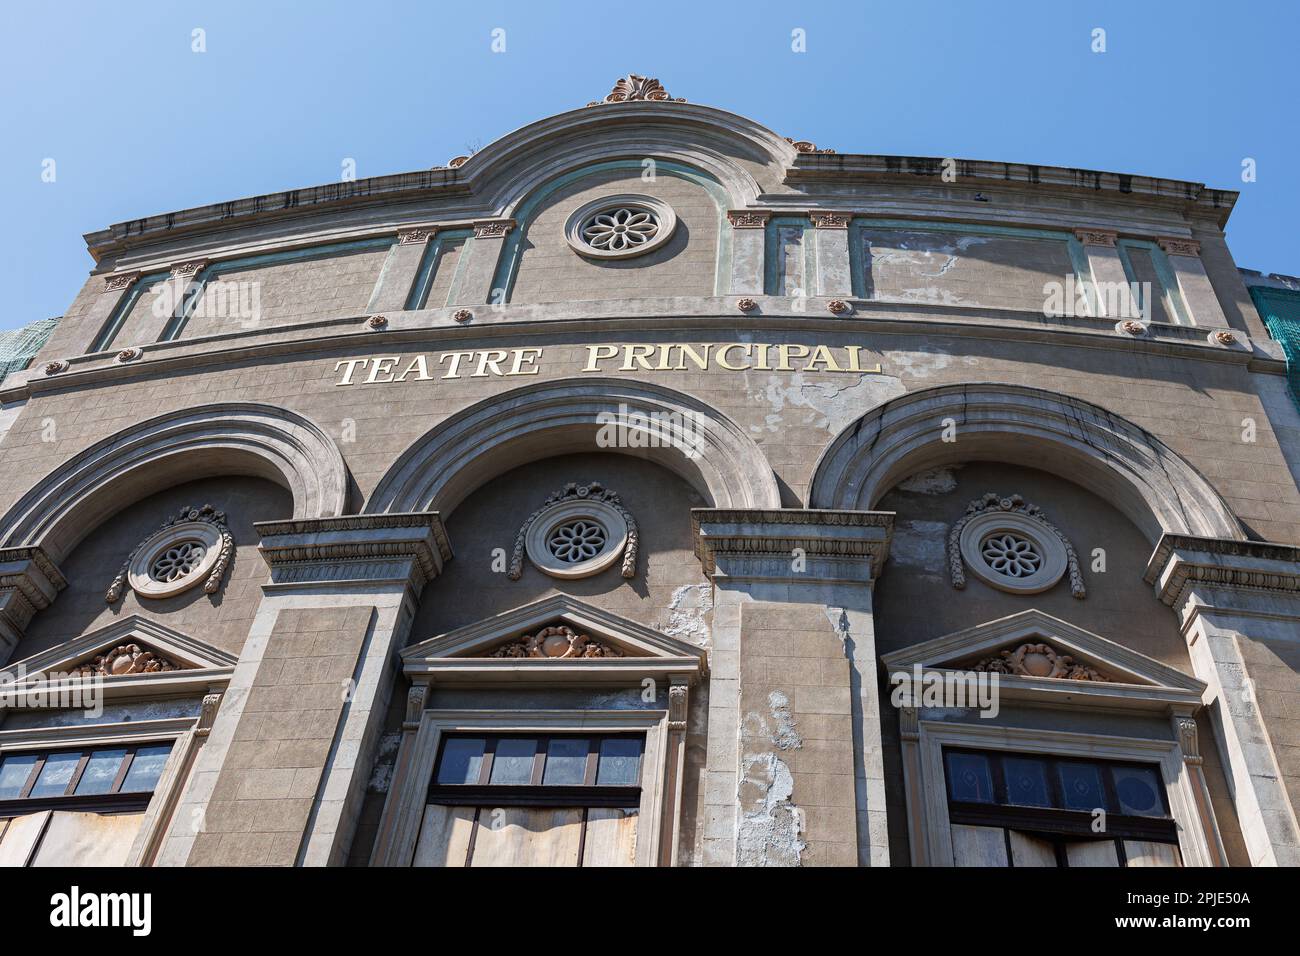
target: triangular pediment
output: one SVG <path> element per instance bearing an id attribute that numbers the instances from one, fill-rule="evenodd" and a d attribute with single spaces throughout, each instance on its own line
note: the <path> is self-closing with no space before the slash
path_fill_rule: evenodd
<path id="1" fill-rule="evenodd" d="M 915 668 L 990 671 L 1012 681 L 1067 681 L 1073 684 L 1101 684 L 1124 685 L 1193 692 L 1199 695 L 1205 688 L 1204 683 L 1151 657 L 1033 608 L 884 655 L 882 660 L 890 674 Z"/>
<path id="2" fill-rule="evenodd" d="M 174 677 L 181 673 L 196 671 L 230 673 L 238 659 L 229 653 L 158 622 L 136 615 L 130 615 L 103 627 L 5 667 L 8 685 L 16 687 L 54 675 L 77 677 L 101 677 L 116 681 Z"/>
<path id="3" fill-rule="evenodd" d="M 406 649 L 402 654 L 404 660 L 455 658 L 498 658 L 503 650 L 537 638 L 548 629 L 565 629 L 583 637 L 593 644 L 611 649 L 617 657 L 648 658 L 692 657 L 704 662 L 707 653 L 700 648 L 609 612 L 560 594 L 517 608 L 425 640 Z"/>

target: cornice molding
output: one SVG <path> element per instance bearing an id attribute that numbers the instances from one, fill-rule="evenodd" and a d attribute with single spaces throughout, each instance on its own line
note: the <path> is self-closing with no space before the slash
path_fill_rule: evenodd
<path id="1" fill-rule="evenodd" d="M 453 554 L 447 534 L 438 512 L 353 515 L 316 519 L 259 522 L 254 525 L 262 539 L 258 549 L 271 571 L 272 585 L 302 585 L 351 581 L 386 582 L 401 580 L 418 592 L 429 581 L 436 577 Z"/>
<path id="2" fill-rule="evenodd" d="M 696 555 L 708 577 L 796 582 L 873 582 L 888 556 L 894 517 L 893 512 L 875 512 L 799 509 L 691 509 Z"/>
<path id="3" fill-rule="evenodd" d="M 1147 566 L 1145 580 L 1154 587 L 1161 601 L 1171 607 L 1177 605 L 1188 587 L 1203 584 L 1220 588 L 1279 592 L 1300 595 L 1300 547 L 1285 544 L 1183 535 L 1166 534 L 1160 540 Z"/>

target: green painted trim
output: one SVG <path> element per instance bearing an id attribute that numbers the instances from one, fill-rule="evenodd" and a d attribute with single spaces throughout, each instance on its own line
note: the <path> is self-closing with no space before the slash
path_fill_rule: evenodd
<path id="1" fill-rule="evenodd" d="M 866 298 L 866 284 L 863 231 L 871 228 L 926 232 L 943 232 L 975 236 L 992 236 L 1065 242 L 1076 282 L 1089 288 L 1095 287 L 1090 263 L 1083 246 L 1072 232 L 992 225 L 973 225 L 957 223 L 939 223 L 927 220 L 893 219 L 880 219 L 856 216 L 850 223 L 850 259 L 851 283 L 855 297 Z"/>
<path id="2" fill-rule="evenodd" d="M 1166 312 L 1178 325 L 1195 325 L 1190 319 L 1179 290 L 1176 278 L 1165 253 L 1156 243 L 1145 240 L 1124 238 L 1118 241 L 1116 245 L 1118 254 L 1130 285 L 1140 290 L 1140 286 L 1128 255 L 1128 248 L 1142 248 L 1150 254 L 1157 278 L 1162 286 L 1162 298 Z"/>
<path id="3" fill-rule="evenodd" d="M 247 256 L 213 263 L 200 271 L 192 280 L 193 290 L 167 325 L 159 341 L 174 341 L 182 334 L 195 305 L 203 293 L 207 282 L 227 272 L 241 269 L 258 268 L 290 262 L 327 258 L 348 252 L 397 245 L 396 235 L 369 239 L 327 244 L 298 249 Z"/>
<path id="4" fill-rule="evenodd" d="M 538 188 L 512 213 L 517 225 L 506 238 L 493 279 L 492 290 L 503 289 L 503 303 L 510 301 L 520 259 L 523 237 L 539 204 L 548 196 L 567 185 L 594 174 L 605 171 L 643 168 L 642 160 L 615 160 L 585 166 L 549 181 Z M 714 201 L 718 212 L 718 238 L 715 271 L 715 295 L 723 295 L 729 289 L 732 251 L 730 230 L 725 216 L 730 202 L 728 193 L 716 180 L 696 170 L 676 162 L 659 160 L 655 165 L 656 172 L 671 175 L 702 187 Z"/>
<path id="5" fill-rule="evenodd" d="M 1296 408 L 1300 412 L 1300 292 L 1289 290 L 1264 287 L 1248 286 L 1248 291 L 1270 336 L 1279 343 L 1286 359 L 1289 391 Z"/>
<path id="6" fill-rule="evenodd" d="M 476 241 L 476 236 L 471 233 L 463 244 L 456 268 L 453 274 L 448 293 L 447 303 L 458 303 L 461 287 L 467 264 L 473 255 Z M 493 289 L 499 288 L 494 282 Z"/>
<path id="7" fill-rule="evenodd" d="M 445 243 L 461 239 L 470 240 L 473 234 L 471 229 L 457 229 L 444 232 L 435 232 L 434 237 L 428 242 L 418 270 L 416 278 L 405 305 L 406 310 L 416 310 L 428 307 L 427 300 L 436 272 L 436 268 Z M 433 307 L 445 307 L 445 302 Z M 465 258 L 463 249 L 461 259 Z M 456 276 L 453 272 L 453 282 Z M 450 289 L 448 299 L 450 302 Z"/>
<path id="8" fill-rule="evenodd" d="M 765 223 L 764 248 L 764 293 L 768 295 L 785 296 L 781 283 L 781 265 L 784 259 L 780 256 L 779 241 L 780 229 L 786 227 L 802 227 L 800 243 L 803 260 L 804 273 L 800 286 L 805 296 L 811 295 L 816 276 L 816 261 L 815 244 L 812 240 L 813 225 L 807 216 L 773 216 Z"/>

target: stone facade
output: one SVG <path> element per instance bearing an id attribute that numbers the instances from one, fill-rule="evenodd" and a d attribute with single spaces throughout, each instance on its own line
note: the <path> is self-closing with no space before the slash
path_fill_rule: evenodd
<path id="1" fill-rule="evenodd" d="M 34 361 L 0 385 L 0 666 L 0 861 L 24 864 L 58 852 L 43 834 L 79 813 L 133 815 L 98 859 L 135 865 L 635 864 L 640 865 L 953 865 L 1039 852 L 1216 866 L 1300 863 L 1297 637 L 1300 632 L 1300 418 L 1287 393 L 1287 358 L 1269 333 L 1223 239 L 1236 194 L 1191 183 L 1068 169 L 830 153 L 630 76 L 607 99 L 523 127 L 454 165 L 136 219 L 86 236 L 97 266 Z M 1063 774 L 1076 764 L 1114 775 L 1114 794 L 1158 780 L 1155 811 L 1116 804 L 1114 839 L 1046 837 L 1045 812 L 1077 826 L 1056 790 L 1020 817 L 1006 780 L 981 796 L 954 783 L 960 754 L 1004 774 L 1011 759 Z M 98 678 L 101 716 L 40 704 L 36 684 L 133 644 L 168 668 Z M 983 674 L 1007 652 L 1023 664 L 999 678 L 996 715 L 941 700 L 898 701 L 901 674 Z M 150 790 L 81 794 L 80 777 L 109 744 L 143 762 L 170 745 Z M 46 796 L 40 768 L 83 753 L 66 790 Z M 202 505 L 221 515 L 231 539 L 218 575 Z M 567 751 L 586 744 L 588 774 L 562 784 Z M 104 599 L 119 566 L 146 583 Z M 1039 658 L 1071 661 L 1070 678 L 1030 667 Z"/>

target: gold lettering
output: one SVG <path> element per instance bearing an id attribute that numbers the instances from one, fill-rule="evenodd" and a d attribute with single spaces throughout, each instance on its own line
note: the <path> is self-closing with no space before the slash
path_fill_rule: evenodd
<path id="1" fill-rule="evenodd" d="M 745 343 L 730 343 L 723 346 L 716 354 L 716 360 L 719 367 L 729 370 L 741 371 L 750 369 L 749 364 L 741 365 L 736 365 L 730 364 L 727 358 L 728 352 L 733 349 L 742 349 L 748 359 L 752 351 L 752 345 Z"/>
<path id="2" fill-rule="evenodd" d="M 624 360 L 620 370 L 627 371 L 635 371 L 633 364 L 635 360 L 644 370 L 654 370 L 649 363 L 649 356 L 656 350 L 654 345 L 624 345 Z"/>
<path id="3" fill-rule="evenodd" d="M 795 344 L 783 344 L 778 346 L 779 363 L 775 370 L 785 371 L 789 371 L 793 370 L 790 361 L 793 352 L 793 357 L 804 358 L 808 356 L 810 352 L 808 346 Z"/>
<path id="4" fill-rule="evenodd" d="M 543 350 L 539 348 L 519 348 L 513 350 L 514 357 L 511 369 L 506 375 L 535 375 L 541 371 L 533 364 L 541 357 Z M 524 370 L 526 364 L 528 369 Z M 529 355 L 526 353 L 534 353 Z"/>
<path id="5" fill-rule="evenodd" d="M 366 383 L 387 383 L 393 381 L 392 368 L 398 360 L 398 356 L 374 358 Z M 376 376 L 382 374 L 389 376 L 381 379 Z"/>
<path id="6" fill-rule="evenodd" d="M 369 359 L 353 359 L 349 360 L 341 360 L 335 364 L 335 372 L 342 366 L 346 366 L 346 370 L 341 380 L 335 385 L 345 386 L 353 384 L 351 378 L 356 367 L 359 365 L 363 366 L 369 362 Z"/>
<path id="7" fill-rule="evenodd" d="M 618 350 L 617 346 L 611 345 L 588 345 L 588 360 L 587 364 L 583 369 L 584 372 L 594 372 L 599 371 L 598 362 L 602 360 L 612 358 L 616 355 Z"/>
<path id="8" fill-rule="evenodd" d="M 702 344 L 703 356 L 698 352 L 694 346 L 687 344 L 679 345 L 681 352 L 679 362 L 674 368 L 681 371 L 686 369 L 685 360 L 689 356 L 691 360 L 699 369 L 704 370 L 708 369 L 710 351 L 712 347 L 711 344 Z"/>
<path id="9" fill-rule="evenodd" d="M 417 356 L 403 372 L 396 379 L 397 382 L 402 382 L 414 371 L 418 371 L 416 378 L 418 380 L 427 380 L 432 378 L 428 371 L 426 357 L 422 354 Z"/>
<path id="10" fill-rule="evenodd" d="M 477 369 L 470 377 L 488 377 L 485 368 L 490 367 L 494 375 L 499 376 L 503 374 L 498 364 L 507 358 L 507 350 L 483 350 L 479 355 Z"/>
<path id="11" fill-rule="evenodd" d="M 439 364 L 449 359 L 451 360 L 447 372 L 443 377 L 445 379 L 459 377 L 459 366 L 462 359 L 471 357 L 475 354 L 471 351 L 466 351 L 462 352 L 457 352 L 443 353 L 438 360 Z"/>
<path id="12" fill-rule="evenodd" d="M 768 344 L 763 344 L 759 343 L 754 345 L 754 349 L 757 350 L 758 359 L 754 369 L 759 370 L 772 370 L 768 362 L 768 356 L 771 346 Z"/>
<path id="13" fill-rule="evenodd" d="M 817 345 L 813 351 L 812 357 L 805 367 L 804 371 L 813 371 L 819 363 L 825 366 L 827 371 L 840 372 L 845 371 L 835 360 L 830 351 L 829 347 L 825 345 Z"/>

